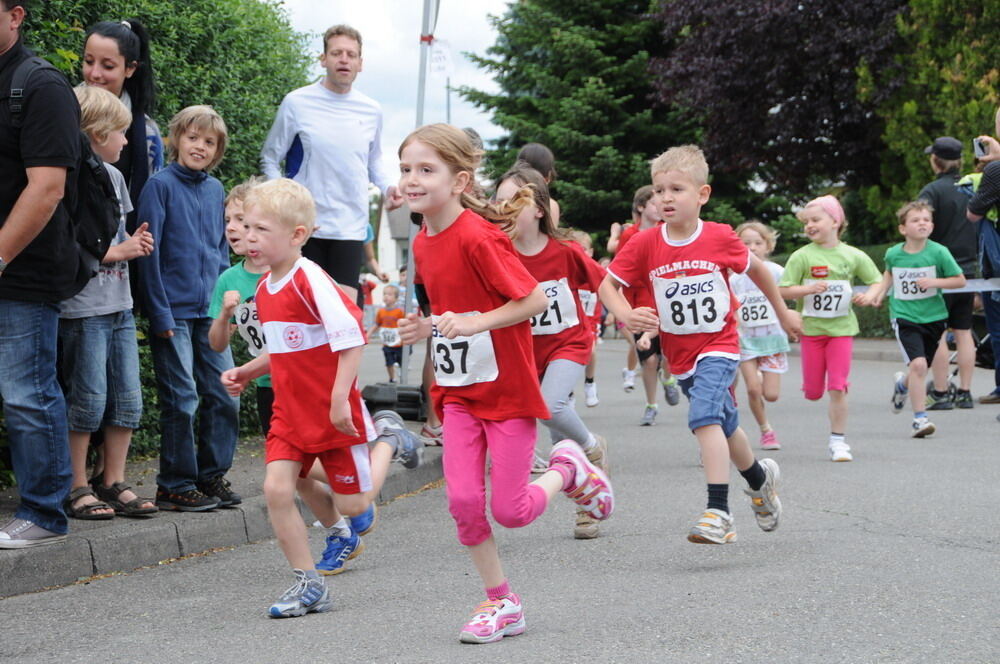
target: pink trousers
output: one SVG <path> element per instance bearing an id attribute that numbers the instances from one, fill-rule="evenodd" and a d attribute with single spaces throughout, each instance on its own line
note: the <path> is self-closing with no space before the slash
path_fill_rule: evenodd
<path id="1" fill-rule="evenodd" d="M 852 356 L 853 340 L 851 336 L 802 335 L 800 339 L 804 396 L 810 400 L 818 400 L 829 390 L 847 391 Z"/>
<path id="2" fill-rule="evenodd" d="M 526 526 L 545 511 L 548 499 L 543 489 L 529 483 L 536 436 L 536 422 L 534 418 L 519 418 L 503 421 L 482 420 L 474 416 L 461 404 L 444 404 L 443 437 L 443 464 L 449 510 L 457 525 L 459 542 L 467 546 L 474 546 L 488 539 L 492 531 L 486 512 L 486 459 L 489 452 L 491 493 L 490 506 L 493 518 L 502 526 L 513 528 Z"/>

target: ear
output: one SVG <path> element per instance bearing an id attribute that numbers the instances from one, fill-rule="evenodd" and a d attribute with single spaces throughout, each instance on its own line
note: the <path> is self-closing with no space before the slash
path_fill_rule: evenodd
<path id="1" fill-rule="evenodd" d="M 10 10 L 11 18 L 11 25 L 13 29 L 19 29 L 22 25 L 26 15 L 25 8 L 19 5 Z"/>
<path id="2" fill-rule="evenodd" d="M 708 201 L 710 197 L 711 193 L 711 185 L 705 184 L 699 188 L 698 200 L 700 205 L 705 205 Z"/>
<path id="3" fill-rule="evenodd" d="M 459 194 L 466 190 L 472 179 L 471 174 L 466 171 L 461 171 L 454 176 L 453 185 L 453 193 Z"/>
<path id="4" fill-rule="evenodd" d="M 138 67 L 138 61 L 133 61 L 125 66 L 125 79 L 131 78 L 136 71 Z"/>
<path id="5" fill-rule="evenodd" d="M 304 225 L 298 225 L 293 229 L 292 240 L 293 245 L 300 246 L 306 242 L 311 234 Z"/>

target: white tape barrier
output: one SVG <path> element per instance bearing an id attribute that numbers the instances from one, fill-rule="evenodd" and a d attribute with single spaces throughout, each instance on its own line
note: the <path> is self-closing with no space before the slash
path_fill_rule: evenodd
<path id="1" fill-rule="evenodd" d="M 968 279 L 964 287 L 952 289 L 940 289 L 946 294 L 976 292 L 996 291 L 1000 289 L 1000 278 L 993 278 L 989 279 Z M 869 287 L 863 285 L 853 286 L 853 292 L 858 293 L 863 293 L 867 291 Z"/>

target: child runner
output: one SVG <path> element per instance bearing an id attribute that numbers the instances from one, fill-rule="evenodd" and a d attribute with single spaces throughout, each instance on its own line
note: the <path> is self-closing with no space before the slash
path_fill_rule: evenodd
<path id="1" fill-rule="evenodd" d="M 904 383 L 904 372 L 896 372 L 891 402 L 893 413 L 901 413 L 908 391 L 913 410 L 912 437 L 922 438 L 935 433 L 935 425 L 929 421 L 926 412 L 926 382 L 929 363 L 933 361 L 937 347 L 948 324 L 948 310 L 940 288 L 959 288 L 965 285 L 967 278 L 947 247 L 929 239 L 933 226 L 933 210 L 926 201 L 909 202 L 898 210 L 899 231 L 906 240 L 890 248 L 885 255 L 885 272 L 876 292 L 872 294 L 871 303 L 878 307 L 888 290 L 890 319 L 909 371 Z"/>
<path id="2" fill-rule="evenodd" d="M 833 462 L 849 462 L 854 458 L 845 438 L 848 410 L 847 393 L 853 343 L 853 338 L 859 331 L 857 319 L 851 307 L 852 301 L 860 305 L 869 304 L 872 291 L 882 279 L 872 259 L 860 250 L 841 242 L 840 237 L 847 224 L 843 209 L 835 196 L 825 195 L 811 201 L 797 214 L 811 243 L 795 251 L 788 260 L 779 285 L 782 297 L 791 300 L 800 300 L 804 332 L 801 339 L 801 354 L 804 394 L 808 400 L 819 400 L 826 389 L 830 395 L 829 415 L 831 430 L 829 441 L 829 456 Z M 871 286 L 865 294 L 852 295 L 852 281 L 856 278 Z"/>
<path id="3" fill-rule="evenodd" d="M 365 339 L 361 324 L 362 312 L 318 265 L 301 256 L 301 249 L 315 224 L 315 204 L 306 187 L 283 177 L 252 188 L 245 200 L 247 254 L 271 267 L 257 287 L 255 301 L 267 343 L 265 351 L 248 363 L 224 372 L 220 381 L 231 394 L 238 395 L 251 380 L 270 371 L 276 389 L 271 427 L 266 440 L 266 472 L 264 489 L 273 530 L 297 580 L 267 611 L 272 618 L 283 618 L 330 610 L 332 602 L 316 567 L 339 563 L 330 573 L 336 573 L 344 561 L 362 549 L 343 514 L 362 514 L 378 493 L 393 456 L 398 454 L 406 467 L 418 466 L 421 444 L 404 429 L 397 414 L 383 410 L 370 419 L 357 390 L 357 372 Z M 317 515 L 330 532 L 329 538 L 351 540 L 352 547 L 342 549 L 342 559 L 313 564 L 303 519 L 294 500 L 295 490 L 316 460 L 321 464 L 335 493 Z M 365 441 L 376 439 L 371 453 Z"/>
<path id="4" fill-rule="evenodd" d="M 119 99 L 105 89 L 84 85 L 75 90 L 81 109 L 81 128 L 87 135 L 94 153 L 101 158 L 116 192 L 121 212 L 118 231 L 96 274 L 77 295 L 60 303 L 59 337 L 62 345 L 62 374 L 65 381 L 73 481 L 66 507 L 68 516 L 80 519 L 97 520 L 110 519 L 116 514 L 131 516 L 148 515 L 158 510 L 151 500 L 137 496 L 125 482 L 125 464 L 133 430 L 139 426 L 142 410 L 139 359 L 127 260 L 150 254 L 153 248 L 153 238 L 144 223 L 130 236 L 125 232 L 126 218 L 132 207 L 123 175 L 113 166 L 127 141 L 126 133 L 131 121 L 131 113 Z M 87 485 L 86 456 L 92 433 L 104 427 L 104 469 L 93 489 Z"/>
<path id="5" fill-rule="evenodd" d="M 707 482 L 708 501 L 706 510 L 688 533 L 689 542 L 724 544 L 736 538 L 728 502 L 729 463 L 730 459 L 750 486 L 747 492 L 760 529 L 772 532 L 779 524 L 782 507 L 777 493 L 779 466 L 772 459 L 756 460 L 743 430 L 739 426 L 732 386 L 739 364 L 739 345 L 734 314 L 738 304 L 730 291 L 727 279 L 728 272 L 747 273 L 767 297 L 786 331 L 794 335 L 799 327 L 798 315 L 787 309 L 767 268 L 747 248 L 728 225 L 702 221 L 698 214 L 709 198 L 708 167 L 701 149 L 694 145 L 671 148 L 652 161 L 651 174 L 665 222 L 660 228 L 641 233 L 616 255 L 600 288 L 601 300 L 631 329 L 644 332 L 657 330 L 690 405 L 687 423 L 698 439 Z M 620 292 L 622 285 L 650 288 L 656 306 L 632 308 Z"/>
<path id="6" fill-rule="evenodd" d="M 744 273 L 731 276 L 730 284 L 740 304 L 737 317 L 740 340 L 741 371 L 746 387 L 749 405 L 761 431 L 760 448 L 766 450 L 778 450 L 781 446 L 766 415 L 765 401 L 774 402 L 778 399 L 780 390 L 780 376 L 788 370 L 787 354 L 790 349 L 788 339 L 764 293 Z M 777 235 L 774 230 L 758 221 L 749 221 L 737 227 L 736 234 L 748 248 L 768 269 L 775 284 L 779 283 L 784 268 L 766 259 L 774 249 Z"/>
<path id="7" fill-rule="evenodd" d="M 549 416 L 536 376 L 529 319 L 548 310 L 548 297 L 519 261 L 508 235 L 481 215 L 511 224 L 523 208 L 535 206 L 532 190 L 523 188 L 512 200 L 492 207 L 463 192 L 474 178 L 474 166 L 480 154 L 460 129 L 442 124 L 423 126 L 407 136 L 400 149 L 400 187 L 412 211 L 423 215 L 424 226 L 416 238 L 413 249 L 418 275 L 426 289 L 433 316 L 421 319 L 413 313 L 399 323 L 405 345 L 433 335 L 436 383 L 434 403 L 444 415 L 444 470 L 450 511 L 457 524 L 459 541 L 467 547 L 486 590 L 487 600 L 479 605 L 459 634 L 462 642 L 485 643 L 524 632 L 525 624 L 520 598 L 514 594 L 504 573 L 486 512 L 486 455 L 490 456 L 491 509 L 494 519 L 505 527 L 523 527 L 542 515 L 551 497 L 562 491 L 598 519 L 606 519 L 613 510 L 613 492 L 606 474 L 590 462 L 575 441 L 565 440 L 553 447 L 548 471 L 529 484 L 537 420 Z"/>
<path id="8" fill-rule="evenodd" d="M 513 245 L 527 272 L 538 281 L 548 300 L 548 308 L 530 320 L 535 365 L 543 397 L 552 417 L 542 422 L 549 428 L 553 445 L 564 439 L 573 440 L 581 447 L 590 461 L 607 473 L 607 444 L 603 437 L 594 435 L 580 419 L 571 402 L 572 392 L 583 374 L 594 345 L 594 336 L 582 303 L 574 294 L 582 288 L 596 293 L 605 272 L 554 226 L 549 211 L 547 186 L 540 173 L 519 161 L 515 166 L 500 178 L 496 194 L 499 201 L 511 201 L 522 188 L 528 187 L 534 196 L 534 205 L 524 206 L 515 220 Z M 573 536 L 578 539 L 591 539 L 598 536 L 598 524 L 588 511 L 578 507 Z"/>
<path id="9" fill-rule="evenodd" d="M 554 153 L 542 143 L 526 143 L 518 152 L 517 161 L 522 161 L 543 176 L 546 185 L 550 184 L 557 176 Z M 560 227 L 561 213 L 559 203 L 549 196 L 550 216 L 555 227 Z"/>
<path id="10" fill-rule="evenodd" d="M 369 338 L 379 331 L 386 368 L 390 384 L 395 382 L 395 372 L 402 362 L 402 346 L 399 335 L 398 322 L 404 315 L 403 309 L 399 305 L 397 301 L 399 291 L 398 287 L 391 285 L 386 285 L 382 293 L 384 306 L 377 309 L 374 318 L 374 323 L 368 331 Z"/>

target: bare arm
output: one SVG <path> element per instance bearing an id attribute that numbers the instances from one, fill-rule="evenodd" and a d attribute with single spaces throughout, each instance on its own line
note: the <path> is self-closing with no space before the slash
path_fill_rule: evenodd
<path id="1" fill-rule="evenodd" d="M 789 310 L 770 272 L 764 263 L 751 253 L 750 265 L 746 273 L 768 299 L 774 309 L 783 328 L 792 340 L 796 340 L 802 331 L 802 325 L 801 318 L 797 312 Z"/>
<path id="2" fill-rule="evenodd" d="M 230 323 L 235 309 L 239 303 L 240 296 L 238 291 L 231 290 L 225 292 L 223 296 L 223 303 L 219 314 L 213 321 L 208 334 L 210 346 L 215 352 L 221 352 L 229 346 L 230 337 L 237 326 Z"/>
<path id="3" fill-rule="evenodd" d="M 363 346 L 357 346 L 339 352 L 338 366 L 331 394 L 330 421 L 338 431 L 351 436 L 359 436 L 358 432 L 353 422 L 353 416 L 349 400 L 350 391 L 356 381 L 361 361 Z"/>
<path id="4" fill-rule="evenodd" d="M 640 307 L 633 310 L 620 291 L 622 284 L 613 275 L 607 274 L 601 284 L 598 291 L 601 301 L 615 317 L 625 325 L 631 332 L 656 332 L 659 328 L 659 319 L 655 311 L 648 307 Z"/>
<path id="5" fill-rule="evenodd" d="M 26 169 L 28 182 L 0 230 L 0 258 L 9 263 L 15 259 L 47 225 L 64 195 L 67 169 L 59 167 L 32 167 Z"/>
<path id="6" fill-rule="evenodd" d="M 439 317 L 437 325 L 439 333 L 450 339 L 460 336 L 470 336 L 486 330 L 503 328 L 529 319 L 545 310 L 548 306 L 548 298 L 537 284 L 530 294 L 520 299 L 509 301 L 493 310 L 475 316 L 463 316 L 447 311 Z"/>

